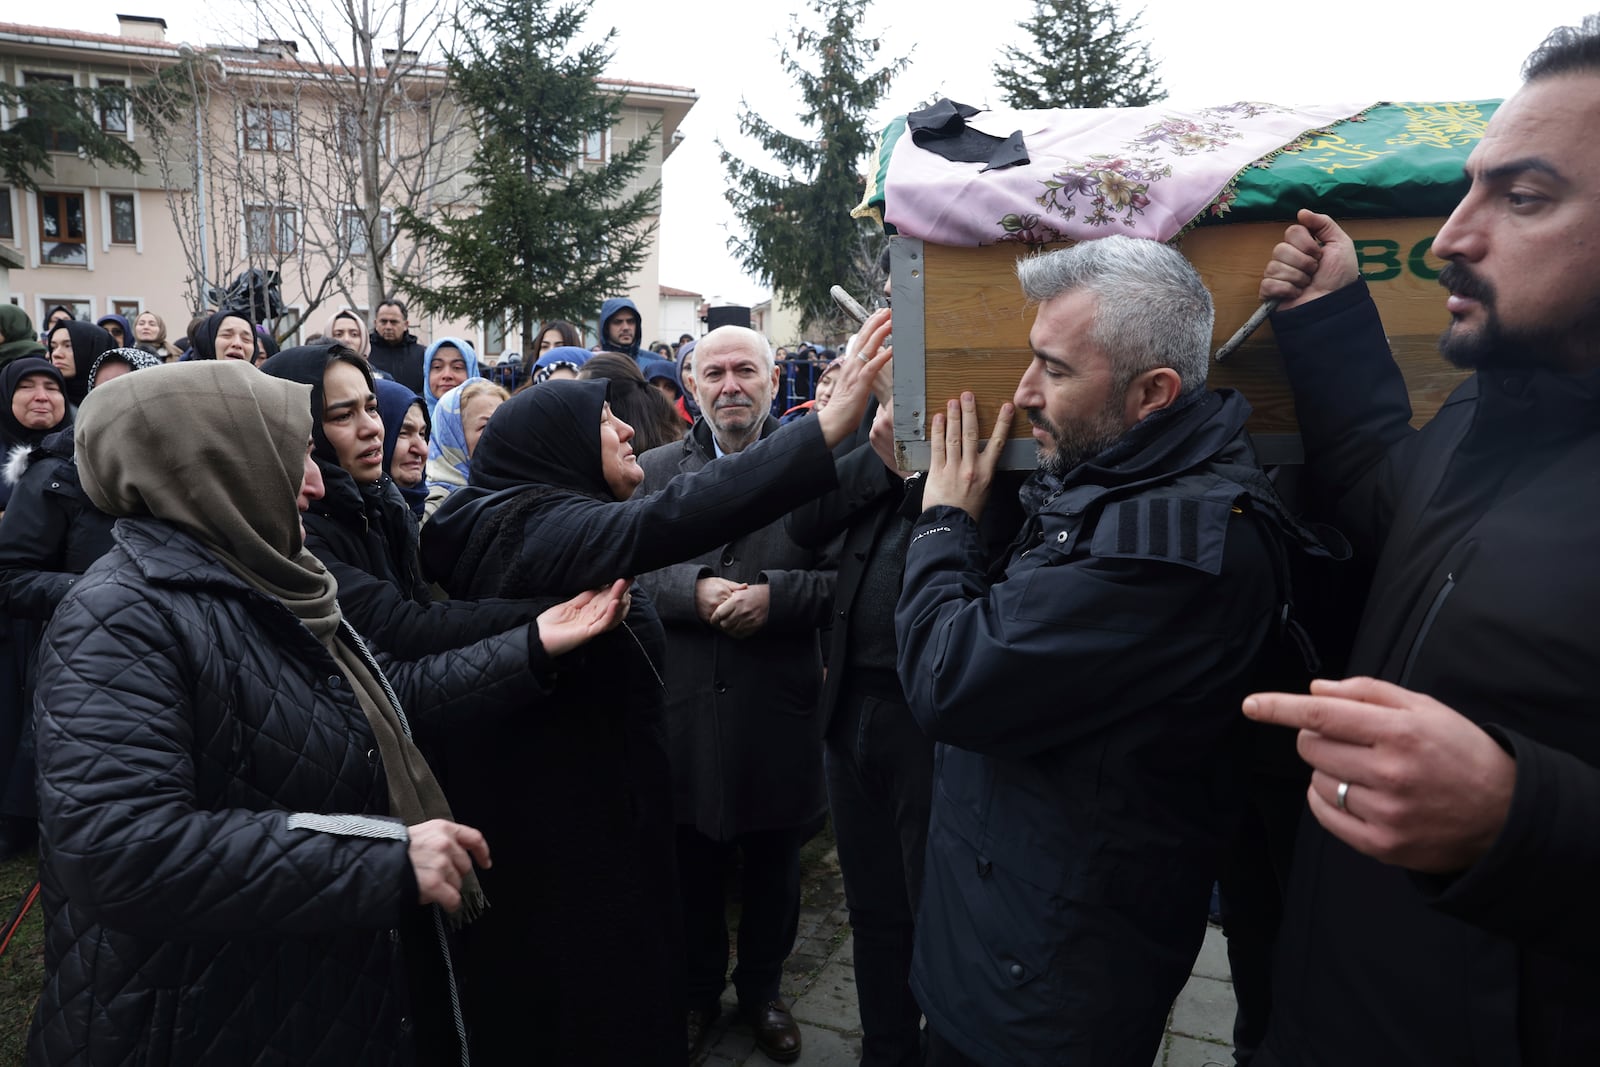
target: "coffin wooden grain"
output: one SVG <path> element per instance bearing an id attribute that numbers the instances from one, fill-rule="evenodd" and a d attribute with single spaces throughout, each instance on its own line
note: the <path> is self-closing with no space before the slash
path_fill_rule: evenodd
<path id="1" fill-rule="evenodd" d="M 895 236 L 891 242 L 894 318 L 896 439 L 907 469 L 926 469 L 928 418 L 966 388 L 977 394 L 980 416 L 990 424 L 1001 403 L 1010 398 L 1031 357 L 1027 339 L 1035 313 L 1023 299 L 1015 277 L 1015 261 L 1034 249 L 1017 245 L 953 248 Z M 1416 426 L 1426 422 L 1465 374 L 1446 363 L 1437 351 L 1437 338 L 1449 320 L 1437 275 L 1443 264 L 1429 252 L 1440 217 L 1342 221 L 1353 240 L 1411 396 Z M 1176 242 L 1212 291 L 1217 310 L 1212 352 L 1257 308 L 1260 274 L 1287 223 L 1253 222 L 1197 228 Z M 1255 408 L 1250 427 L 1264 463 L 1298 462 L 1303 458 L 1292 398 L 1269 323 L 1224 361 L 1211 364 L 1210 386 L 1238 388 Z M 1026 420 L 1018 418 L 1002 462 L 1010 469 L 1034 467 L 1034 447 Z"/>

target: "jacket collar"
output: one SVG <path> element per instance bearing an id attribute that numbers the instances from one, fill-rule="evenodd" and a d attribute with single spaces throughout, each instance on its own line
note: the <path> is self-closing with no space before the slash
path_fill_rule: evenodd
<path id="1" fill-rule="evenodd" d="M 683 449 L 686 455 L 698 452 L 709 462 L 717 456 L 714 432 L 703 414 L 696 418 L 689 432 L 684 438 Z M 782 424 L 768 413 L 763 423 L 759 439 L 764 439 L 776 431 Z"/>

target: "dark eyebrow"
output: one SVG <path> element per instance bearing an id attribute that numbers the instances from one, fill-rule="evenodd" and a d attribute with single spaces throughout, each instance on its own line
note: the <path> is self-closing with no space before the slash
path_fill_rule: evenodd
<path id="1" fill-rule="evenodd" d="M 325 405 L 324 418 L 327 418 L 330 414 L 342 412 L 345 408 L 353 408 L 375 402 L 375 394 L 369 393 L 365 397 L 339 402 L 329 405 Z"/>
<path id="2" fill-rule="evenodd" d="M 1046 364 L 1064 372 L 1071 373 L 1072 369 L 1070 365 L 1058 358 L 1047 355 L 1035 349 L 1030 344 L 1030 350 L 1035 358 Z"/>
<path id="3" fill-rule="evenodd" d="M 1479 179 L 1486 182 L 1498 182 L 1530 172 L 1542 174 L 1563 183 L 1567 180 L 1554 165 L 1539 157 L 1526 157 L 1512 160 L 1486 170 L 1479 175 Z M 1468 178 L 1472 177 L 1469 171 Z"/>

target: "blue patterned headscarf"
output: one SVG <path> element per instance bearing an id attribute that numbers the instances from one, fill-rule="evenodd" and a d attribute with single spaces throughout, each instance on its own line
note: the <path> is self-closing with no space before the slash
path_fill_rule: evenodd
<path id="1" fill-rule="evenodd" d="M 441 485 L 450 491 L 467 484 L 470 469 L 461 411 L 461 395 L 467 387 L 477 382 L 487 382 L 484 378 L 473 377 L 449 390 L 438 399 L 432 413 L 432 435 L 430 439 L 426 478 L 428 490 Z"/>
<path id="2" fill-rule="evenodd" d="M 465 364 L 468 382 L 480 375 L 478 356 L 470 343 L 460 338 L 444 337 L 436 340 L 426 348 L 422 358 L 423 398 L 427 404 L 430 417 L 437 424 L 436 407 L 439 400 L 433 396 L 428 388 L 429 370 L 433 357 L 439 348 L 445 346 L 453 346 L 461 352 Z"/>

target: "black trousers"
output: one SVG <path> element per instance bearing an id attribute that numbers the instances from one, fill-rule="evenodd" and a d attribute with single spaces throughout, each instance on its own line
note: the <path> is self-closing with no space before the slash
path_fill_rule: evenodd
<path id="1" fill-rule="evenodd" d="M 916 913 L 922 885 L 933 775 L 933 744 L 921 732 L 895 686 L 892 698 L 880 685 L 876 694 L 847 682 L 831 722 L 825 753 L 826 781 L 853 936 L 856 985 L 863 1035 L 862 1067 L 910 1067 L 923 1063 L 920 1011 L 909 987 Z"/>
<path id="2" fill-rule="evenodd" d="M 745 834 L 727 842 L 712 840 L 692 826 L 679 825 L 677 833 L 678 865 L 684 915 L 688 1005 L 692 1009 L 715 1009 L 726 985 L 729 951 L 726 905 L 726 869 L 737 853 L 741 860 L 740 900 L 741 910 L 737 938 L 738 963 L 732 976 L 740 1007 L 752 1010 L 778 997 L 783 966 L 794 946 L 798 927 L 800 888 L 799 851 L 811 828 L 789 828 Z"/>

